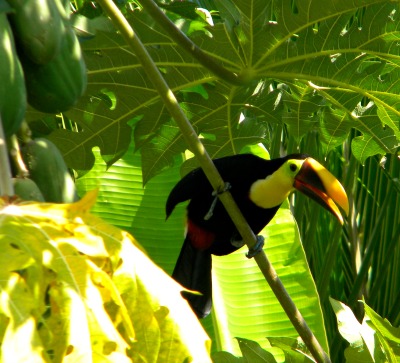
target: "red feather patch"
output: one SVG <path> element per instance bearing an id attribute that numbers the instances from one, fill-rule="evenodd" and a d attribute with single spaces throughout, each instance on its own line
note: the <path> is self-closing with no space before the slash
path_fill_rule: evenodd
<path id="1" fill-rule="evenodd" d="M 187 238 L 189 238 L 190 242 L 194 248 L 202 250 L 206 250 L 207 249 L 211 246 L 215 239 L 215 233 L 206 230 L 198 226 L 193 222 L 191 220 L 187 220 Z"/>

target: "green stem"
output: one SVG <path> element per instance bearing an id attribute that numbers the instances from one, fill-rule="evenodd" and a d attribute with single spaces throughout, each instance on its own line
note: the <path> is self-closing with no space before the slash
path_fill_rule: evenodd
<path id="1" fill-rule="evenodd" d="M 170 89 L 145 48 L 123 15 L 119 10 L 112 0 L 98 0 L 98 2 L 111 19 L 118 30 L 123 36 L 141 63 L 147 75 L 159 93 L 167 109 L 179 127 L 190 150 L 194 153 L 211 184 L 214 190 L 222 190 L 225 185 L 215 166 L 193 128 L 180 107 L 173 93 Z M 255 256 L 255 260 L 270 286 L 289 318 L 313 356 L 314 356 L 317 362 L 330 362 L 330 360 L 311 331 L 300 313 L 285 289 L 276 272 L 263 251 Z M 256 243 L 256 237 L 244 218 L 229 192 L 218 194 L 221 201 L 250 250 Z"/>
<path id="2" fill-rule="evenodd" d="M 29 177 L 29 171 L 26 166 L 23 160 L 21 155 L 21 151 L 19 145 L 16 135 L 12 135 L 9 139 L 9 147 L 11 158 L 13 162 L 13 165 L 16 170 L 16 176 L 20 178 L 24 178 Z"/>
<path id="3" fill-rule="evenodd" d="M 14 196 L 14 190 L 12 182 L 12 175 L 8 157 L 8 152 L 6 143 L 5 136 L 3 129 L 1 115 L 0 116 L 0 196 Z"/>
<path id="4" fill-rule="evenodd" d="M 235 73 L 230 71 L 218 63 L 194 43 L 182 32 L 175 25 L 164 13 L 153 0 L 140 0 L 140 3 L 143 7 L 152 17 L 167 33 L 171 38 L 187 52 L 193 56 L 197 61 L 220 78 L 234 85 L 242 85 L 244 82 Z"/>

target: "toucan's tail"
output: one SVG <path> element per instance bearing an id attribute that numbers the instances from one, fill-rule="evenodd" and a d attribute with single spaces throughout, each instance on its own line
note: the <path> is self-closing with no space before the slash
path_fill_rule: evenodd
<path id="1" fill-rule="evenodd" d="M 172 275 L 175 280 L 187 289 L 200 292 L 202 295 L 196 295 L 186 292 L 182 292 L 182 296 L 188 301 L 193 310 L 199 318 L 205 318 L 210 312 L 212 304 L 212 293 L 211 270 L 211 254 L 206 250 L 200 250 L 193 247 L 187 235 L 183 245 Z"/>

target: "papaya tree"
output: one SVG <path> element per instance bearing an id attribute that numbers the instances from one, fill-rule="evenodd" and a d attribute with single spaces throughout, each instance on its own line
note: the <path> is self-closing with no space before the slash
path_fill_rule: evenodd
<path id="1" fill-rule="evenodd" d="M 79 197 L 99 187 L 97 201 L 91 211 L 109 223 L 131 233 L 157 265 L 170 275 L 183 241 L 184 229 L 184 205 L 166 223 L 165 204 L 169 192 L 180 177 L 197 166 L 208 168 L 199 151 L 203 147 L 210 158 L 249 152 L 272 158 L 296 152 L 305 152 L 321 162 L 342 181 L 350 200 L 350 212 L 343 227 L 301 195 L 292 195 L 263 233 L 266 238 L 265 252 L 326 355 L 314 356 L 319 361 L 394 361 L 399 355 L 399 332 L 392 327 L 399 325 L 398 286 L 398 260 L 400 235 L 399 194 L 399 103 L 398 68 L 400 56 L 398 2 L 385 0 L 330 1 L 252 1 L 206 0 L 194 2 L 103 1 L 74 1 L 63 6 L 79 40 L 87 70 L 87 88 L 71 107 L 56 114 L 29 104 L 26 119 L 33 138 L 45 138 L 57 146 L 70 170 L 74 170 Z M 254 262 L 244 258 L 244 249 L 231 255 L 213 259 L 214 307 L 211 316 L 201 321 L 213 342 L 214 361 L 233 359 L 236 354 L 253 361 L 300 359 L 293 350 L 308 354 L 296 330 Z M 125 313 L 117 330 L 124 339 L 113 352 L 120 354 L 127 343 L 128 358 L 164 362 L 175 361 L 174 350 L 160 350 L 156 344 L 146 351 L 138 334 L 138 345 L 129 342 L 130 322 Z M 124 299 L 125 287 L 115 282 L 123 300 L 114 297 L 105 304 L 131 303 L 133 298 Z M 148 311 L 160 328 L 167 310 L 155 311 Z M 152 342 L 164 342 L 167 338 L 159 328 L 161 339 L 153 338 Z M 346 335 L 346 326 L 358 326 L 356 331 Z M 153 287 L 157 281 L 142 279 Z M 129 314 L 140 313 L 130 306 Z M 179 361 L 190 355 L 185 351 Z"/>

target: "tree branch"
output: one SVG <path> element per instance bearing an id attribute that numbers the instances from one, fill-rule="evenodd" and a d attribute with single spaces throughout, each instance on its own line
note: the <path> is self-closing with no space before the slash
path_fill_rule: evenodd
<path id="1" fill-rule="evenodd" d="M 179 29 L 175 25 L 164 13 L 153 0 L 140 0 L 140 3 L 143 7 L 152 17 L 167 33 L 171 38 L 187 52 L 193 56 L 197 61 L 220 78 L 234 85 L 243 85 L 243 80 L 236 74 L 230 71 L 215 61 L 215 59 L 208 55 L 191 40 Z"/>
<path id="2" fill-rule="evenodd" d="M 99 3 L 112 20 L 115 26 L 121 33 L 141 63 L 147 75 L 159 93 L 167 109 L 178 125 L 190 150 L 194 153 L 211 184 L 214 190 L 220 190 L 224 187 L 224 183 L 215 166 L 198 137 L 195 131 L 180 107 L 173 93 L 170 89 L 145 48 L 123 15 L 111 0 L 98 0 Z M 259 267 L 276 296 L 295 328 L 314 357 L 317 362 L 330 362 L 330 360 L 311 331 L 304 319 L 285 289 L 276 272 L 263 251 L 254 257 Z M 256 242 L 256 237 L 244 218 L 229 192 L 219 194 L 220 199 L 244 240 L 250 250 Z"/>

